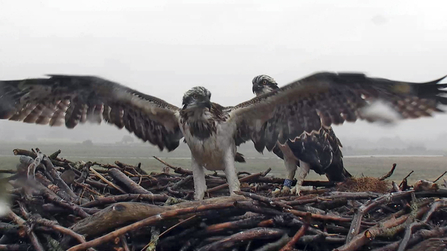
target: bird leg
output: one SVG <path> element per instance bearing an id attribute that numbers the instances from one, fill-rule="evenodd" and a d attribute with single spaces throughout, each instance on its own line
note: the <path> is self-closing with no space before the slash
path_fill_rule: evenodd
<path id="1" fill-rule="evenodd" d="M 295 176 L 297 168 L 297 163 L 295 158 L 292 158 L 287 155 L 284 158 L 284 162 L 287 172 L 287 177 L 284 182 L 282 192 L 285 193 L 289 193 L 292 185 L 292 182 Z"/>
<path id="2" fill-rule="evenodd" d="M 308 174 L 310 169 L 310 164 L 302 161 L 300 159 L 300 167 L 298 171 L 298 174 L 296 186 L 293 188 L 292 189 L 292 193 L 295 193 L 296 195 L 300 195 L 300 191 L 304 188 L 303 187 L 302 185 L 305 178 Z"/>
<path id="3" fill-rule="evenodd" d="M 205 192 L 207 188 L 206 183 L 204 168 L 196 162 L 194 158 L 192 158 L 193 179 L 194 183 L 194 191 L 195 189 L 194 195 L 194 199 L 197 200 L 202 200 L 204 197 Z"/>
<path id="4" fill-rule="evenodd" d="M 237 175 L 234 163 L 234 155 L 231 151 L 227 151 L 225 161 L 226 161 L 225 170 L 224 170 L 228 184 L 229 185 L 230 195 L 234 195 L 235 193 L 233 192 L 237 191 L 240 191 L 240 183 L 238 178 Z"/>
<path id="5" fill-rule="evenodd" d="M 283 187 L 281 190 L 278 189 L 272 192 L 273 195 L 285 194 L 289 194 L 292 184 L 297 168 L 297 164 L 296 160 L 293 156 L 288 154 L 284 154 L 284 162 L 287 172 L 287 177 L 284 182 Z"/>

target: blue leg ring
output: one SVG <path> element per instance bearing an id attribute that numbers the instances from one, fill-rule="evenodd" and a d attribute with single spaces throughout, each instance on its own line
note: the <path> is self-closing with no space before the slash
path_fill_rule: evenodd
<path id="1" fill-rule="evenodd" d="M 284 182 L 284 184 L 283 185 L 288 187 L 291 188 L 292 184 L 293 181 L 289 179 L 285 179 Z"/>

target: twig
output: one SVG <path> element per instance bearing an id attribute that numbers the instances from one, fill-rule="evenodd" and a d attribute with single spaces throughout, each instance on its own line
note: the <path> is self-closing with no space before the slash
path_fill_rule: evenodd
<path id="1" fill-rule="evenodd" d="M 67 208 L 71 210 L 76 214 L 84 218 L 90 216 L 89 214 L 84 211 L 84 209 L 77 205 L 72 202 L 66 201 L 62 199 L 53 192 L 48 188 L 39 183 L 37 183 L 35 187 L 43 196 L 43 197 L 52 202 L 65 208 Z"/>
<path id="2" fill-rule="evenodd" d="M 149 175 L 145 171 L 141 169 L 141 163 L 137 163 L 139 164 L 136 166 L 126 164 L 119 161 L 115 161 L 115 163 L 116 165 L 125 169 L 132 169 L 137 174 L 141 176 L 142 175 Z"/>
<path id="3" fill-rule="evenodd" d="M 283 235 L 284 231 L 280 229 L 264 228 L 256 228 L 240 232 L 227 237 L 208 245 L 201 248 L 197 251 L 227 250 L 231 249 L 234 244 L 239 244 L 249 240 L 258 239 L 270 239 L 277 238 Z"/>
<path id="4" fill-rule="evenodd" d="M 392 181 L 393 192 L 397 192 L 402 191 L 400 189 L 394 181 Z"/>
<path id="5" fill-rule="evenodd" d="M 325 221 L 347 222 L 352 222 L 352 218 L 341 217 L 336 215 L 331 214 L 327 214 L 323 215 L 321 214 L 311 213 L 310 216 L 313 219 Z M 293 209 L 287 209 L 284 211 L 292 213 L 294 215 L 302 217 L 305 217 L 309 215 L 309 212 L 305 212 Z"/>
<path id="6" fill-rule="evenodd" d="M 56 185 L 59 187 L 69 195 L 72 199 L 72 201 L 75 201 L 79 199 L 77 195 L 76 195 L 59 175 L 56 171 L 51 161 L 48 157 L 44 156 L 42 161 L 45 166 L 47 171 L 49 172 L 51 176 L 54 180 Z"/>
<path id="7" fill-rule="evenodd" d="M 269 251 L 278 250 L 282 247 L 287 244 L 290 239 L 290 237 L 286 234 L 284 234 L 278 241 L 272 242 L 265 245 L 255 250 L 256 251 Z"/>
<path id="8" fill-rule="evenodd" d="M 34 248 L 38 251 L 43 251 L 45 250 L 34 232 L 34 231 L 31 230 L 26 226 L 25 221 L 13 212 L 11 211 L 9 211 L 8 215 L 10 219 L 20 226 L 26 229 L 26 233 L 27 233 Z"/>
<path id="9" fill-rule="evenodd" d="M 158 238 L 160 238 L 167 233 L 178 226 L 183 224 L 196 217 L 196 215 L 194 215 L 184 220 L 177 223 L 166 230 L 160 234 L 159 233 Z M 150 242 L 144 246 L 142 250 L 146 250 L 146 248 L 152 243 Z"/>
<path id="10" fill-rule="evenodd" d="M 408 246 L 411 246 L 426 239 L 431 238 L 442 237 L 447 231 L 447 227 L 437 228 L 437 227 L 431 230 L 426 230 L 424 229 L 420 230 L 414 234 L 413 234 L 408 243 Z M 383 251 L 396 250 L 402 241 L 400 240 L 387 245 L 373 250 L 374 251 Z M 423 251 L 427 251 L 425 250 L 420 250 Z"/>
<path id="11" fill-rule="evenodd" d="M 406 222 L 411 216 L 409 213 L 398 218 L 392 218 L 378 224 L 368 229 L 361 233 L 354 236 L 351 241 L 333 251 L 351 251 L 358 250 L 366 244 L 371 241 L 376 237 L 385 235 L 385 233 L 389 233 L 390 229 L 391 229 L 397 226 L 402 226 L 402 224 Z M 428 211 L 428 207 L 424 207 L 419 209 L 416 215 L 420 215 Z M 398 232 L 395 228 L 394 234 Z"/>
<path id="12" fill-rule="evenodd" d="M 397 166 L 396 163 L 393 163 L 391 170 L 386 174 L 378 179 L 382 181 L 388 178 L 393 174 L 396 167 Z"/>
<path id="13" fill-rule="evenodd" d="M 443 177 L 447 172 L 446 170 L 444 173 L 443 173 L 434 180 L 433 183 L 437 182 L 437 181 Z"/>
<path id="14" fill-rule="evenodd" d="M 403 184 L 406 183 L 407 178 L 415 171 L 413 170 L 405 176 L 402 180 L 402 181 L 399 185 L 399 187 L 402 187 Z"/>
<path id="15" fill-rule="evenodd" d="M 120 240 L 122 244 L 124 251 L 130 251 L 130 249 L 127 242 L 126 237 L 125 235 L 121 235 L 120 238 Z"/>
<path id="16" fill-rule="evenodd" d="M 190 213 L 195 213 L 208 210 L 213 210 L 226 208 L 230 208 L 234 206 L 234 202 L 226 202 L 228 203 L 206 205 L 195 207 L 191 207 L 174 210 L 172 210 L 155 215 L 121 228 L 100 237 L 92 240 L 86 243 L 80 244 L 67 250 L 70 251 L 83 250 L 90 247 L 94 247 L 99 245 L 105 242 L 110 241 L 130 231 L 136 230 L 142 227 L 152 225 L 161 221 L 165 220 L 182 215 Z"/>
<path id="17" fill-rule="evenodd" d="M 13 152 L 14 155 L 22 155 L 32 157 L 34 160 L 37 156 L 38 155 L 34 152 L 22 149 L 14 149 Z M 69 161 L 63 160 L 62 161 L 58 159 L 51 159 L 52 163 L 55 165 L 60 166 L 64 166 L 62 167 L 69 166 L 67 165 L 72 162 Z"/>
<path id="18" fill-rule="evenodd" d="M 289 251 L 293 249 L 293 247 L 298 241 L 305 233 L 309 227 L 309 223 L 308 220 L 305 220 L 304 223 L 299 230 L 293 237 L 280 251 Z"/>
<path id="19" fill-rule="evenodd" d="M 169 196 L 161 194 L 122 194 L 124 195 L 120 195 L 104 197 L 98 198 L 94 200 L 81 205 L 83 207 L 95 207 L 100 206 L 106 204 L 111 204 L 119 202 L 134 200 L 140 200 L 152 202 L 152 203 L 157 202 L 164 202 L 170 198 Z"/>
<path id="20" fill-rule="evenodd" d="M 267 227 L 266 223 L 261 224 L 265 218 L 265 216 L 253 216 L 246 219 L 242 219 L 240 220 L 220 223 L 212 225 L 211 225 L 200 231 L 194 235 L 198 237 L 203 236 L 207 236 L 211 234 L 216 234 L 221 233 L 226 231 L 246 229 L 258 226 L 259 227 Z"/>
<path id="21" fill-rule="evenodd" d="M 144 188 L 139 185 L 132 180 L 118 169 L 116 168 L 110 168 L 109 171 L 110 176 L 121 184 L 122 186 L 127 188 L 131 193 L 136 194 L 153 194 Z"/>
<path id="22" fill-rule="evenodd" d="M 236 201 L 235 204 L 236 207 L 244 210 L 247 211 L 258 213 L 266 215 L 281 215 L 286 213 L 276 209 L 265 207 L 265 204 L 263 208 L 258 202 L 254 201 Z"/>
<path id="23" fill-rule="evenodd" d="M 55 222 L 46 219 L 40 218 L 39 218 L 32 220 L 36 223 L 40 224 L 44 226 L 49 227 L 60 232 L 64 234 L 72 237 L 81 243 L 85 243 L 86 242 L 85 237 L 76 233 L 70 229 L 61 226 Z"/>
<path id="24" fill-rule="evenodd" d="M 415 228 L 419 228 L 427 224 L 423 223 L 424 222 L 414 222 L 412 223 L 406 227 L 406 229 L 404 237 L 401 242 L 397 250 L 398 251 L 402 251 L 406 250 L 406 248 L 410 239 L 411 236 Z"/>
<path id="25" fill-rule="evenodd" d="M 125 194 L 126 192 L 122 189 L 108 180 L 95 170 L 94 171 L 93 167 L 88 168 L 99 178 L 103 181 L 108 185 Z"/>
<path id="26" fill-rule="evenodd" d="M 268 168 L 265 172 L 257 173 L 243 177 L 244 178 L 239 179 L 239 182 L 246 182 L 250 180 L 254 179 L 258 177 L 266 176 L 271 170 L 271 168 Z M 226 183 L 206 190 L 207 193 L 210 193 L 215 192 L 224 188 L 228 187 L 228 183 Z"/>
<path id="27" fill-rule="evenodd" d="M 159 237 L 160 238 L 167 233 L 178 226 L 187 222 L 192 219 L 196 217 L 196 215 L 193 215 L 193 216 L 186 218 L 188 219 L 183 220 L 172 226 L 160 234 Z"/>
<path id="28" fill-rule="evenodd" d="M 30 179 L 35 179 L 35 175 L 37 167 L 39 166 L 42 160 L 44 155 L 37 149 L 36 157 L 32 163 L 28 166 L 27 173 L 27 178 Z"/>
<path id="29" fill-rule="evenodd" d="M 435 212 L 440 208 L 442 208 L 447 207 L 447 199 L 443 199 L 439 201 L 437 201 L 431 205 L 430 210 L 426 213 L 422 219 L 423 224 L 424 223 L 428 223 L 428 221 Z"/>
<path id="30" fill-rule="evenodd" d="M 247 197 L 263 202 L 272 206 L 276 206 L 276 207 L 292 209 L 292 207 L 291 206 L 286 204 L 279 201 L 274 201 L 270 198 L 251 193 L 239 191 L 234 192 L 239 195 L 243 195 L 243 196 Z"/>
<path id="31" fill-rule="evenodd" d="M 175 172 L 181 174 L 192 175 L 193 173 L 192 171 L 186 170 L 180 167 L 175 167 L 171 165 L 166 162 L 155 156 L 152 157 L 154 158 L 163 164 L 174 170 Z"/>
<path id="32" fill-rule="evenodd" d="M 347 238 L 346 239 L 346 243 L 347 243 L 351 242 L 354 237 L 355 236 L 359 233 L 362 219 L 365 214 L 371 210 L 386 202 L 401 198 L 407 196 L 413 192 L 411 191 L 405 191 L 403 192 L 398 192 L 390 194 L 386 194 L 380 197 L 368 202 L 368 203 L 360 207 L 357 213 L 355 214 L 350 227 Z"/>
<path id="33" fill-rule="evenodd" d="M 82 187 L 84 189 L 91 193 L 101 197 L 103 196 L 102 194 L 96 191 L 89 187 L 89 185 L 83 184 L 76 181 L 74 181 L 73 185 L 76 186 Z"/>
<path id="34" fill-rule="evenodd" d="M 58 150 L 50 155 L 49 156 L 50 159 L 56 159 L 61 152 L 60 148 L 59 150 Z"/>

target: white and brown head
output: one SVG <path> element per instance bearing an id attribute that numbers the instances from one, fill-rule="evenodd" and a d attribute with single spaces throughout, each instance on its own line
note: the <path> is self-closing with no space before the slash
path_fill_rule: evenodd
<path id="1" fill-rule="evenodd" d="M 211 102 L 210 100 L 211 94 L 206 88 L 199 86 L 198 87 L 194 87 L 186 92 L 183 97 L 183 101 L 182 102 L 183 106 L 183 110 L 190 109 L 202 109 L 206 108 L 211 109 Z"/>
<path id="2" fill-rule="evenodd" d="M 272 91 L 279 88 L 278 85 L 275 80 L 271 77 L 267 75 L 259 75 L 255 77 L 254 77 L 252 81 L 253 86 L 252 87 L 252 91 L 258 96 Z"/>

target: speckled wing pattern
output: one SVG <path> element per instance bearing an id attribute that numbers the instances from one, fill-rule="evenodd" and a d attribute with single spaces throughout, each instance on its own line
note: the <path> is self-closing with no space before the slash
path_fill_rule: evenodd
<path id="1" fill-rule="evenodd" d="M 327 127 L 347 121 L 353 122 L 359 119 L 365 119 L 371 122 L 381 118 L 367 117 L 363 114 L 363 108 L 367 107 L 374 101 L 383 101 L 392 108 L 404 119 L 431 116 L 433 112 L 443 112 L 437 107 L 441 104 L 447 104 L 447 98 L 441 95 L 447 92 L 443 88 L 447 87 L 447 84 L 438 84 L 443 78 L 427 83 L 413 83 L 366 77 L 365 75 L 356 73 L 335 73 L 323 72 L 315 74 L 294 82 L 276 90 L 259 96 L 231 108 L 230 113 L 230 120 L 236 123 L 237 129 L 235 140 L 237 145 L 251 139 L 254 143 L 256 149 L 260 152 L 266 147 L 270 152 L 278 140 L 282 145 L 289 139 L 293 141 L 307 133 L 317 133 L 322 126 Z"/>
<path id="2" fill-rule="evenodd" d="M 9 81 L 0 81 L 0 119 L 6 119 L 53 126 L 59 126 L 65 124 L 67 128 L 73 128 L 79 124 L 88 121 L 99 123 L 103 120 L 120 128 L 125 128 L 144 141 L 148 141 L 162 149 L 174 150 L 179 144 L 179 140 L 183 137 L 178 124 L 178 108 L 160 99 L 144 94 L 121 85 L 98 77 L 84 76 L 50 75 L 49 78 L 29 79 Z"/>

